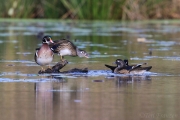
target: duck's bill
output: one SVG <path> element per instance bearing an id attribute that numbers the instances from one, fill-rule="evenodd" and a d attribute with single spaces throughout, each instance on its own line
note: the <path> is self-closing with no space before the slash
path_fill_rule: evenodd
<path id="1" fill-rule="evenodd" d="M 85 58 L 91 58 L 89 56 L 85 56 Z"/>
<path id="2" fill-rule="evenodd" d="M 88 54 L 84 57 L 86 58 L 90 58 Z"/>
<path id="3" fill-rule="evenodd" d="M 54 42 L 51 38 L 50 41 L 51 43 L 55 43 Z"/>

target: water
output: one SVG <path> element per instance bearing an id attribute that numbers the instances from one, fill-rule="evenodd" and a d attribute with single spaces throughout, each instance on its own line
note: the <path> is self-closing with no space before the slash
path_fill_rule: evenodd
<path id="1" fill-rule="evenodd" d="M 137 120 L 141 119 L 154 120 L 167 120 L 172 119 L 176 120 L 180 117 L 179 114 L 180 107 L 179 106 L 180 96 L 179 68 L 180 54 L 179 50 L 180 40 L 179 42 L 180 35 L 179 22 L 169 21 L 129 22 L 131 23 L 115 22 L 105 22 L 97 21 L 93 22 L 79 21 L 72 22 L 58 21 L 7 21 L 5 22 L 1 21 L 0 24 L 0 95 L 0 120 L 6 120 L 10 119 L 17 120 L 57 120 L 61 119 L 66 120 L 110 120 L 108 119 L 117 120 Z M 41 34 L 47 35 L 51 35 L 54 40 L 61 38 L 69 38 L 80 48 L 86 50 L 90 54 L 90 58 L 65 57 L 70 63 L 61 70 L 64 71 L 74 68 L 88 68 L 89 72 L 87 74 L 83 73 L 55 74 L 47 74 L 39 75 L 38 71 L 42 68 L 34 62 L 34 55 L 35 49 L 41 45 Z M 112 65 L 117 58 L 125 59 L 129 59 L 130 64 L 141 63 L 146 62 L 154 67 L 150 71 L 141 76 L 129 76 L 113 74 L 104 64 Z M 60 58 L 56 55 L 51 65 L 52 66 L 57 63 Z"/>

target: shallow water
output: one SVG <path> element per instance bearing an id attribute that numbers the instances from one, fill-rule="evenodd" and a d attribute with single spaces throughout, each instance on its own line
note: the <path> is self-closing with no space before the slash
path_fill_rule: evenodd
<path id="1" fill-rule="evenodd" d="M 179 118 L 180 84 L 179 79 L 180 75 L 179 73 L 180 69 L 179 65 L 180 57 L 179 47 L 180 43 L 179 39 L 180 37 L 180 22 L 166 21 L 132 22 L 128 23 L 122 22 L 107 22 L 97 21 L 93 22 L 79 21 L 72 22 L 58 21 L 0 21 L 0 93 L 1 94 L 0 101 L 0 119 L 3 120 L 32 120 L 36 119 L 41 120 L 59 120 L 60 118 L 64 120 L 110 120 L 108 119 L 117 120 L 137 120 L 141 119 L 154 120 L 166 120 L 173 119 L 177 120 Z M 42 68 L 34 62 L 34 56 L 35 48 L 41 46 L 41 34 L 47 35 L 51 35 L 54 40 L 62 38 L 67 38 L 73 41 L 78 47 L 87 51 L 90 55 L 90 59 L 74 57 L 65 57 L 70 63 L 61 70 L 63 71 L 75 68 L 89 68 L 88 74 L 82 73 L 54 74 L 47 74 L 39 75 L 38 71 Z M 129 76 L 113 74 L 104 64 L 112 65 L 117 58 L 128 59 L 130 64 L 141 63 L 146 62 L 154 67 L 150 71 L 141 76 Z M 61 59 L 56 55 L 51 65 L 52 66 Z"/>

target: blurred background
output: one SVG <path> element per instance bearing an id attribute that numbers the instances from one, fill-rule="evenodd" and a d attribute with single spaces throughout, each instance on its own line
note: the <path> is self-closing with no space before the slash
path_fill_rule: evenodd
<path id="1" fill-rule="evenodd" d="M 3 18 L 38 18 L 65 19 L 69 19 L 102 20 L 135 20 L 158 19 L 176 19 L 180 18 L 180 0 L 1 0 L 0 9 L 1 10 L 0 17 Z"/>

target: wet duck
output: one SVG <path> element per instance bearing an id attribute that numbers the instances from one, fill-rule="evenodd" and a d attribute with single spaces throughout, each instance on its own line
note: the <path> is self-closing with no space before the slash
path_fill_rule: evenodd
<path id="1" fill-rule="evenodd" d="M 54 53 L 57 53 L 60 57 L 62 62 L 63 60 L 63 56 L 69 55 L 70 56 L 75 56 L 84 57 L 88 58 L 89 56 L 87 52 L 78 48 L 78 47 L 74 45 L 71 41 L 66 39 L 61 39 L 63 40 L 53 41 L 55 42 L 49 45 L 51 49 Z"/>
<path id="2" fill-rule="evenodd" d="M 140 66 L 145 65 L 148 63 L 144 63 L 131 66 L 125 64 L 129 64 L 127 63 L 126 63 L 122 60 L 121 59 L 117 59 L 116 62 L 117 67 L 114 69 L 114 73 L 121 74 L 139 74 L 139 75 L 144 73 L 144 72 L 148 71 L 153 67 L 151 66 L 146 67 L 142 67 Z"/>
<path id="3" fill-rule="evenodd" d="M 39 48 L 37 48 L 35 53 L 34 58 L 36 63 L 41 66 L 43 72 L 43 70 L 44 70 L 42 66 L 47 65 L 51 63 L 53 59 L 53 53 L 49 46 L 50 43 L 53 43 L 52 39 L 50 39 L 52 38 L 48 36 L 44 36 L 42 40 L 42 46 Z"/>

